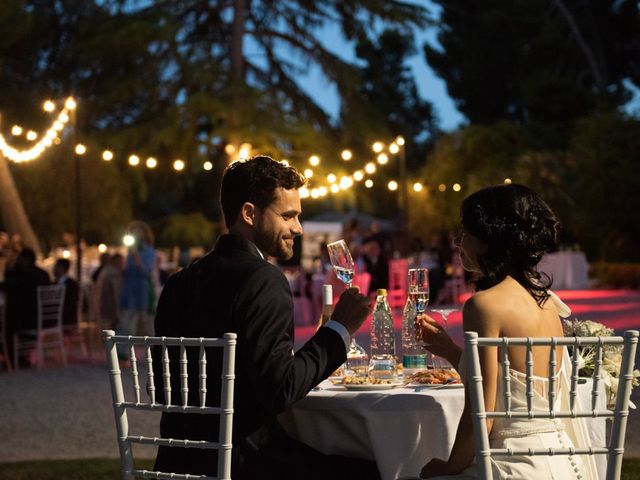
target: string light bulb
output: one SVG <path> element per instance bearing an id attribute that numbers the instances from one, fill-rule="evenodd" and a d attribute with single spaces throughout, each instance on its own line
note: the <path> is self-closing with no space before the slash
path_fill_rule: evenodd
<path id="1" fill-rule="evenodd" d="M 308 168 L 304 170 L 304 175 L 307 179 L 312 178 L 314 173 L 312 169 Z"/>
<path id="2" fill-rule="evenodd" d="M 106 244 L 102 243 L 98 245 L 98 251 L 101 253 L 105 253 L 107 251 L 107 247 Z"/>
<path id="3" fill-rule="evenodd" d="M 22 127 L 18 126 L 19 125 L 14 125 L 11 130 L 12 135 L 17 136 L 21 135 L 23 131 Z"/>
<path id="4" fill-rule="evenodd" d="M 346 190 L 352 186 L 353 186 L 353 180 L 351 177 L 347 176 L 343 176 L 340 180 L 339 185 L 342 190 Z"/>
<path id="5" fill-rule="evenodd" d="M 396 191 L 398 188 L 398 184 L 396 181 L 392 180 L 390 181 L 389 181 L 387 186 L 390 191 Z"/>
<path id="6" fill-rule="evenodd" d="M 415 182 L 413 186 L 413 190 L 417 193 L 422 191 L 423 189 L 423 185 L 419 182 Z"/>
<path id="7" fill-rule="evenodd" d="M 365 182 L 365 187 L 368 188 L 372 188 L 374 184 L 374 183 L 371 179 L 367 179 Z"/>
<path id="8" fill-rule="evenodd" d="M 65 108 L 68 110 L 74 110 L 77 106 L 77 104 L 74 98 L 72 97 L 68 97 L 65 102 Z"/>
<path id="9" fill-rule="evenodd" d="M 203 167 L 205 171 L 211 171 L 213 168 L 213 163 L 210 161 L 205 161 Z"/>
<path id="10" fill-rule="evenodd" d="M 389 145 L 389 152 L 393 154 L 397 154 L 399 151 L 400 147 L 394 142 Z"/>
<path id="11" fill-rule="evenodd" d="M 380 165 L 384 165 L 388 163 L 388 157 L 386 153 L 381 153 L 377 155 L 377 160 Z"/>
<path id="12" fill-rule="evenodd" d="M 173 167 L 176 171 L 180 171 L 184 170 L 185 166 L 185 162 L 182 160 L 178 159 L 173 162 Z"/>
<path id="13" fill-rule="evenodd" d="M 336 184 L 335 183 L 330 186 L 330 191 L 333 193 L 338 193 L 340 191 L 340 187 Z"/>
<path id="14" fill-rule="evenodd" d="M 461 185 L 457 183 L 455 183 L 452 187 L 452 188 L 455 192 L 459 192 L 461 189 Z"/>
<path id="15" fill-rule="evenodd" d="M 441 193 L 442 192 L 446 191 L 446 185 L 444 184 L 439 184 L 438 189 Z"/>
<path id="16" fill-rule="evenodd" d="M 105 161 L 111 161 L 113 158 L 114 157 L 113 152 L 112 152 L 109 150 L 104 150 L 102 154 L 102 159 Z"/>
<path id="17" fill-rule="evenodd" d="M 327 177 L 328 182 L 332 184 L 334 184 L 337 180 L 336 174 L 330 173 Z"/>
<path id="18" fill-rule="evenodd" d="M 509 178 L 505 178 L 504 180 L 504 184 L 507 185 L 511 184 L 512 182 L 513 181 Z"/>
<path id="19" fill-rule="evenodd" d="M 140 161 L 140 160 L 138 156 L 134 154 L 129 156 L 128 161 L 129 165 L 134 166 L 135 166 L 139 165 Z"/>
<path id="20" fill-rule="evenodd" d="M 351 151 L 347 149 L 346 149 L 341 152 L 341 157 L 344 161 L 348 161 L 352 159 L 353 156 Z"/>
<path id="21" fill-rule="evenodd" d="M 55 110 L 55 106 L 54 102 L 50 100 L 46 100 L 43 104 L 43 108 L 45 112 L 52 112 Z"/>
<path id="22" fill-rule="evenodd" d="M 354 172 L 353 177 L 355 181 L 361 181 L 364 177 L 364 172 L 361 170 L 357 170 L 359 171 Z"/>
<path id="23" fill-rule="evenodd" d="M 135 238 L 130 234 L 126 234 L 123 238 L 123 243 L 126 247 L 130 247 L 134 245 L 135 243 Z"/>
<path id="24" fill-rule="evenodd" d="M 367 174 L 371 174 L 375 173 L 376 169 L 376 167 L 374 163 L 371 162 L 367 164 L 366 163 L 365 170 Z"/>
<path id="25" fill-rule="evenodd" d="M 33 141 L 37 139 L 37 134 L 35 131 L 31 130 L 29 130 L 26 135 L 27 140 L 32 141 Z"/>
<path id="26" fill-rule="evenodd" d="M 225 153 L 230 156 L 234 154 L 236 150 L 235 146 L 231 144 L 227 144 L 225 147 Z"/>
<path id="27" fill-rule="evenodd" d="M 150 169 L 154 169 L 157 165 L 157 160 L 153 157 L 148 157 L 146 161 L 146 167 Z"/>
<path id="28" fill-rule="evenodd" d="M 318 166 L 320 163 L 320 159 L 317 155 L 313 155 L 309 157 L 309 162 L 311 166 Z"/>
<path id="29" fill-rule="evenodd" d="M 374 142 L 372 146 L 372 150 L 376 153 L 380 153 L 383 149 L 384 148 L 384 144 L 381 142 L 378 141 Z"/>
<path id="30" fill-rule="evenodd" d="M 405 144 L 405 140 L 403 136 L 398 136 L 395 141 L 396 144 L 400 146 L 403 146 Z"/>
<path id="31" fill-rule="evenodd" d="M 77 144 L 75 147 L 75 153 L 78 155 L 83 155 L 86 153 L 87 149 L 85 145 L 81 144 Z"/>

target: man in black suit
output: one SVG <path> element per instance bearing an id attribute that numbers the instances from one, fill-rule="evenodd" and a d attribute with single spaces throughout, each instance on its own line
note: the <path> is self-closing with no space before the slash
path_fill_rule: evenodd
<path id="1" fill-rule="evenodd" d="M 223 175 L 220 199 L 229 234 L 220 237 L 212 251 L 185 269 L 169 278 L 160 298 L 155 322 L 156 336 L 220 337 L 226 332 L 237 332 L 232 479 L 272 478 L 282 479 L 343 478 L 379 478 L 374 462 L 324 455 L 289 437 L 277 423 L 276 415 L 306 395 L 313 387 L 326 378 L 345 361 L 351 334 L 357 330 L 370 311 L 369 300 L 354 288 L 346 291 L 336 305 L 332 319 L 294 354 L 293 304 L 288 282 L 280 270 L 265 260 L 266 256 L 286 259 L 292 257 L 294 237 L 303 234 L 299 219 L 301 211 L 299 189 L 307 182 L 296 170 L 268 157 L 261 156 L 231 164 Z M 216 472 L 217 452 L 160 446 L 155 468 L 162 471 L 202 474 Z M 177 414 L 163 414 L 160 429 L 163 437 L 217 440 L 218 417 Z M 209 361 L 207 396 L 215 406 L 219 399 L 221 362 L 219 357 Z M 197 404 L 197 351 L 189 359 L 190 403 Z M 178 359 L 175 350 L 172 355 L 173 392 L 180 392 Z M 156 378 L 163 378 L 159 358 L 154 367 Z M 162 386 L 155 390 L 163 397 Z"/>

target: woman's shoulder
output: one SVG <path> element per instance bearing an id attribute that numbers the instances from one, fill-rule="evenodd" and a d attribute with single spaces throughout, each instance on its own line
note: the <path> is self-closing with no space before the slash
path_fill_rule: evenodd
<path id="1" fill-rule="evenodd" d="M 492 287 L 478 292 L 466 301 L 463 310 L 463 317 L 468 319 L 472 323 L 478 323 L 486 324 L 492 329 L 501 330 L 502 323 L 506 321 L 512 322 L 515 314 L 525 311 L 536 304 L 532 297 L 515 281 L 505 280 Z"/>

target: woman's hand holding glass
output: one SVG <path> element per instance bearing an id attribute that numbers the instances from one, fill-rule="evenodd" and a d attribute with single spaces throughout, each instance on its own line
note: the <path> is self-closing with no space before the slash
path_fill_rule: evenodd
<path id="1" fill-rule="evenodd" d="M 462 350 L 452 339 L 441 324 L 426 314 L 420 314 L 416 316 L 416 333 L 417 341 L 423 343 L 423 346 L 433 354 L 442 357 L 454 366 L 458 365 Z"/>

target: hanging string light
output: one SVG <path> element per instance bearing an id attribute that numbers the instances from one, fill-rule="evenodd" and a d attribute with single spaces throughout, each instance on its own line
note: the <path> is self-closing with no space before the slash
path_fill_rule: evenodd
<path id="1" fill-rule="evenodd" d="M 29 130 L 26 137 L 28 141 L 35 141 L 39 136 L 40 140 L 30 148 L 22 150 L 15 148 L 8 144 L 4 136 L 0 132 L 0 150 L 5 158 L 18 163 L 22 162 L 35 160 L 47 150 L 52 144 L 58 144 L 54 141 L 64 129 L 69 120 L 69 113 L 76 108 L 76 101 L 70 96 L 65 102 L 64 107 L 43 135 L 38 135 L 34 130 Z M 21 135 L 23 131 L 22 127 L 15 125 L 12 128 L 11 133 L 15 136 Z M 44 105 L 45 111 L 51 111 L 55 110 L 55 104 L 51 101 L 47 101 Z"/>

